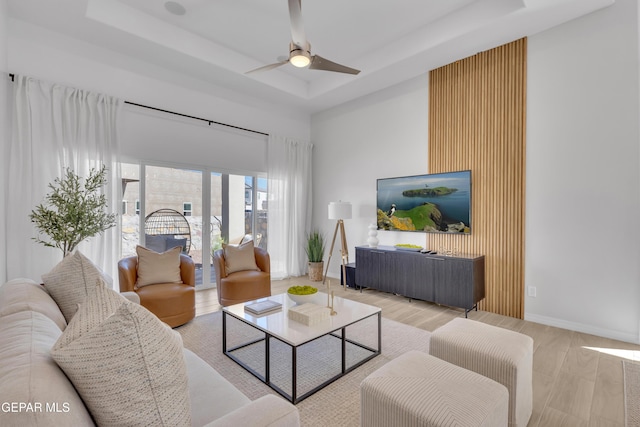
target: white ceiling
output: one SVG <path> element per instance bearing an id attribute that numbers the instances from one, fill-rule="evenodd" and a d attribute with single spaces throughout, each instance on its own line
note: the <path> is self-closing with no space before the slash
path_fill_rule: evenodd
<path id="1" fill-rule="evenodd" d="M 245 76 L 245 72 L 286 58 L 291 37 L 287 0 L 174 0 L 187 10 L 182 17 L 171 13 L 165 7 L 166 0 L 9 0 L 9 15 L 18 21 L 25 21 L 119 54 L 123 54 L 177 72 L 206 83 L 208 87 L 223 87 L 242 96 L 301 109 L 310 113 L 328 108 L 420 75 L 438 67 L 524 36 L 531 35 L 612 4 L 612 0 L 302 0 L 302 14 L 312 53 L 362 71 L 356 76 L 317 70 L 297 69 L 289 64 L 264 72 Z"/>

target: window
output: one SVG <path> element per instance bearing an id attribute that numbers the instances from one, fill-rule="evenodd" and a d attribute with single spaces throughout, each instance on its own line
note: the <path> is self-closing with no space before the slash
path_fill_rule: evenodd
<path id="1" fill-rule="evenodd" d="M 249 184 L 245 184 L 246 188 L 245 189 L 245 203 L 246 207 L 250 208 L 251 207 L 253 194 L 251 186 Z"/>
<path id="2" fill-rule="evenodd" d="M 135 202 L 135 215 L 140 215 L 140 201 L 138 198 Z"/>
<path id="3" fill-rule="evenodd" d="M 193 215 L 192 214 L 192 203 L 190 202 L 183 202 L 183 214 L 185 217 Z"/>
<path id="4" fill-rule="evenodd" d="M 127 213 L 128 205 L 126 200 L 122 200 L 122 215 L 126 215 Z"/>

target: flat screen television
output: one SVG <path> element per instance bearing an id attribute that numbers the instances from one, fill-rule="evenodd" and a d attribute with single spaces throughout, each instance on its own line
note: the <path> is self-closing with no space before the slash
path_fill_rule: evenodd
<path id="1" fill-rule="evenodd" d="M 448 233 L 471 234 L 471 170 L 463 171 L 377 179 L 377 221 L 378 229 L 385 230 L 420 232 L 433 233 Z"/>

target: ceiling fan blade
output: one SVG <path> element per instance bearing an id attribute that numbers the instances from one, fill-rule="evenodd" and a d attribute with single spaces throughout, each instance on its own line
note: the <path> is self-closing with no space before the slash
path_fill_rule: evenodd
<path id="1" fill-rule="evenodd" d="M 270 70 L 276 68 L 289 62 L 288 58 L 286 60 L 279 62 L 263 66 L 256 69 L 251 70 L 244 73 L 246 75 Z"/>
<path id="2" fill-rule="evenodd" d="M 311 62 L 308 68 L 311 69 L 330 71 L 356 75 L 360 73 L 360 70 L 355 69 L 331 61 L 317 55 L 313 55 Z"/>
<path id="3" fill-rule="evenodd" d="M 290 18 L 292 39 L 293 43 L 300 47 L 304 47 L 307 42 L 306 35 L 304 30 L 301 9 L 301 0 L 288 0 Z"/>

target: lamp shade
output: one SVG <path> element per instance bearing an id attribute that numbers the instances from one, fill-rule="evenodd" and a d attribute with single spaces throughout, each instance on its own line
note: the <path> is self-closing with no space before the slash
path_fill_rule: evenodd
<path id="1" fill-rule="evenodd" d="M 351 219 L 352 215 L 352 207 L 351 203 L 339 201 L 340 202 L 330 202 L 328 206 L 328 218 L 331 220 L 347 219 Z"/>

